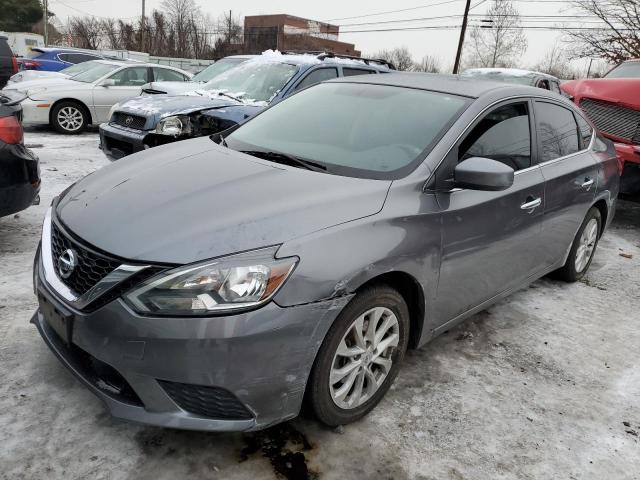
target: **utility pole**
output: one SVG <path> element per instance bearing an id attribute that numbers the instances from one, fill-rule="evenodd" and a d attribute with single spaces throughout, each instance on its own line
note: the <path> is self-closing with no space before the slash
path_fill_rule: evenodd
<path id="1" fill-rule="evenodd" d="M 145 29 L 145 0 L 142 0 L 142 9 L 141 24 L 140 45 L 140 51 L 144 52 Z"/>
<path id="2" fill-rule="evenodd" d="M 43 2 L 44 12 L 44 22 L 43 26 L 44 36 L 44 46 L 47 47 L 48 45 L 48 0 L 44 0 Z"/>
<path id="3" fill-rule="evenodd" d="M 453 74 L 457 74 L 460 66 L 460 62 L 463 48 L 464 40 L 466 32 L 470 7 L 471 0 L 467 0 L 466 3 L 464 15 L 460 35 L 458 47 L 455 61 L 454 65 Z"/>

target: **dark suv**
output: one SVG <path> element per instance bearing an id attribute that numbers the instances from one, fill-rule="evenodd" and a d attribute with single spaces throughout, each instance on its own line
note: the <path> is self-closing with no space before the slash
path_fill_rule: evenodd
<path id="1" fill-rule="evenodd" d="M 8 44 L 8 39 L 4 36 L 0 36 L 0 88 L 2 88 L 6 85 L 9 78 L 13 75 L 18 72 L 17 62 L 15 57 Z"/>
<path id="2" fill-rule="evenodd" d="M 156 95 L 136 97 L 114 106 L 108 123 L 100 125 L 101 149 L 112 160 L 152 147 L 185 139 L 214 134 L 243 123 L 266 108 L 311 85 L 334 78 L 391 72 L 396 67 L 383 60 L 364 59 L 317 52 L 304 54 L 268 51 L 217 76 L 205 84 L 179 95 Z"/>
<path id="3" fill-rule="evenodd" d="M 25 209 L 35 203 L 39 203 L 40 175 L 38 158 L 23 144 L 23 130 L 21 122 L 22 112 L 20 101 L 25 97 L 13 92 L 0 92 L 0 217 L 12 214 Z"/>

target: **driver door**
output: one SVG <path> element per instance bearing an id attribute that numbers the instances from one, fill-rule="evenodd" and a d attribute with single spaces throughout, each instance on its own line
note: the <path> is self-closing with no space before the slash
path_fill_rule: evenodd
<path id="1" fill-rule="evenodd" d="M 96 85 L 93 90 L 93 117 L 94 123 L 102 123 L 108 121 L 108 114 L 112 106 L 128 98 L 140 95 L 142 86 L 150 81 L 150 68 L 142 66 L 131 66 L 119 70 L 106 79 L 114 81 L 114 85 L 102 85 L 103 81 Z"/>
<path id="2" fill-rule="evenodd" d="M 435 306 L 437 322 L 442 325 L 454 320 L 498 295 L 520 285 L 544 268 L 543 251 L 540 241 L 544 201 L 544 179 L 539 168 L 533 164 L 534 134 L 530 103 L 527 99 L 499 105 L 482 117 L 453 149 L 437 171 L 437 182 L 451 178 L 456 165 L 469 157 L 486 157 L 502 162 L 515 170 L 513 186 L 503 191 L 483 191 L 460 188 L 444 191 L 438 188 L 437 199 L 442 209 L 442 247 L 440 273 Z"/>

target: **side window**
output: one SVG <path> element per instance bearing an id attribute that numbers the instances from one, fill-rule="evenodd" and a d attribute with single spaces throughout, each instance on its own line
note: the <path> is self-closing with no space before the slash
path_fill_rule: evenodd
<path id="1" fill-rule="evenodd" d="M 70 54 L 68 54 L 60 53 L 62 54 L 58 54 L 58 59 L 63 62 L 72 63 L 73 63 L 70 58 Z"/>
<path id="2" fill-rule="evenodd" d="M 147 67 L 130 67 L 119 71 L 109 78 L 115 80 L 115 86 L 141 86 L 148 83 L 148 71 Z"/>
<path id="3" fill-rule="evenodd" d="M 554 81 L 551 81 L 550 83 L 551 87 L 551 91 L 555 92 L 556 93 L 561 94 L 561 91 L 558 82 Z"/>
<path id="4" fill-rule="evenodd" d="M 544 162 L 552 160 L 578 152 L 580 150 L 578 136 L 578 130 L 575 118 L 572 112 L 565 108 L 554 104 L 542 102 L 536 102 L 536 117 L 541 147 L 540 156 L 540 162 Z"/>
<path id="5" fill-rule="evenodd" d="M 343 67 L 343 75 L 344 77 L 360 75 L 373 74 L 375 74 L 375 71 L 371 70 L 356 68 L 349 68 Z"/>
<path id="6" fill-rule="evenodd" d="M 327 80 L 338 77 L 338 72 L 336 68 L 321 68 L 315 70 L 310 73 L 296 86 L 295 90 L 299 90 L 307 87 L 321 82 Z"/>
<path id="7" fill-rule="evenodd" d="M 531 166 L 531 134 L 528 107 L 528 103 L 522 102 L 502 106 L 494 110 L 483 118 L 472 130 L 460 145 L 458 151 L 458 162 L 473 157 L 481 157 L 490 158 L 503 163 L 516 170 L 527 168 Z"/>
<path id="8" fill-rule="evenodd" d="M 549 90 L 550 90 L 549 84 L 548 80 L 544 79 L 538 82 L 537 87 L 542 89 Z"/>
<path id="9" fill-rule="evenodd" d="M 163 68 L 153 67 L 154 81 L 179 81 L 181 82 L 185 80 L 185 77 L 179 72 L 172 70 Z"/>
<path id="10" fill-rule="evenodd" d="M 581 138 L 582 142 L 582 148 L 587 149 L 592 140 L 593 130 L 590 124 L 580 115 L 576 113 L 576 118 L 577 120 Z"/>

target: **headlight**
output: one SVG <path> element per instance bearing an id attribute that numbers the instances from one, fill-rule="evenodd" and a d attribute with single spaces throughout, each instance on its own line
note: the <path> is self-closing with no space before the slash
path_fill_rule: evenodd
<path id="1" fill-rule="evenodd" d="M 112 117 L 116 110 L 120 105 L 120 103 L 115 103 L 110 109 L 108 115 L 108 121 L 111 121 Z"/>
<path id="2" fill-rule="evenodd" d="M 298 261 L 297 257 L 280 259 L 273 258 L 278 247 L 272 247 L 182 267 L 161 274 L 146 281 L 139 287 L 124 296 L 125 300 L 133 309 L 142 314 L 166 316 L 201 316 L 256 307 L 268 302 L 288 278 Z"/>
<path id="3" fill-rule="evenodd" d="M 160 121 L 156 128 L 156 133 L 164 135 L 178 136 L 191 133 L 191 126 L 189 117 L 185 116 L 172 116 L 164 118 Z"/>

